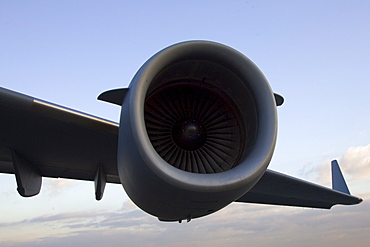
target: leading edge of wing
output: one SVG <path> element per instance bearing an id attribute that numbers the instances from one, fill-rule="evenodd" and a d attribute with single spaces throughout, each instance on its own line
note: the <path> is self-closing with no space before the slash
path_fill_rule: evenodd
<path id="1" fill-rule="evenodd" d="M 10 150 L 13 150 L 37 168 L 42 176 L 68 178 L 93 181 L 98 167 L 102 166 L 107 178 L 107 182 L 119 183 L 118 173 L 116 165 L 116 154 L 118 130 L 118 124 L 113 122 L 25 95 L 0 87 L 0 172 L 9 173 L 15 173 Z"/>
<path id="2" fill-rule="evenodd" d="M 351 205 L 361 203 L 362 199 L 309 182 L 296 178 L 277 172 L 268 169 L 258 183 L 248 192 L 237 200 L 235 202 L 257 203 L 264 204 L 281 205 L 329 209 L 334 205 L 338 204 L 347 205 Z"/>

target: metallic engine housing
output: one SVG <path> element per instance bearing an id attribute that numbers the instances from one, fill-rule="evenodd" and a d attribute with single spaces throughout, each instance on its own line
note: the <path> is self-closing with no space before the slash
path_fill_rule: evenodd
<path id="1" fill-rule="evenodd" d="M 161 220 L 174 221 L 199 217 L 215 212 L 242 196 L 254 186 L 265 172 L 272 157 L 277 137 L 277 116 L 274 95 L 265 77 L 255 64 L 242 54 L 232 48 L 216 43 L 204 41 L 190 41 L 173 45 L 159 52 L 152 57 L 141 67 L 132 80 L 122 106 L 120 123 L 117 160 L 120 179 L 127 193 L 134 203 L 145 211 L 157 217 Z M 244 126 L 247 121 L 252 121 L 257 125 L 252 134 L 254 140 L 245 145 L 237 165 L 231 169 L 223 172 L 208 174 L 201 174 L 184 171 L 170 165 L 156 152 L 148 136 L 144 116 L 144 105 L 147 96 L 169 81 L 184 80 L 191 80 L 202 81 L 214 90 L 223 92 L 233 101 L 232 105 L 236 107 Z"/>

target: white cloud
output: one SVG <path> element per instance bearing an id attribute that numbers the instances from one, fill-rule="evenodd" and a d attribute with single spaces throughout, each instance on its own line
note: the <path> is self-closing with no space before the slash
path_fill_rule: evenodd
<path id="1" fill-rule="evenodd" d="M 347 184 L 352 192 L 358 191 L 358 192 L 363 194 L 368 192 L 367 188 L 369 187 L 370 183 L 370 144 L 366 146 L 351 147 L 340 157 L 336 158 L 338 161 L 344 177 L 345 177 Z M 312 164 L 304 167 L 300 170 L 300 175 L 306 179 L 331 188 L 331 160 L 325 160 L 317 165 Z M 351 188 L 356 189 L 352 191 Z"/>
<path id="2" fill-rule="evenodd" d="M 343 168 L 344 172 L 348 173 L 348 175 L 351 175 L 351 179 L 356 180 L 365 180 L 370 181 L 370 144 L 366 146 L 353 147 L 349 148 L 340 159 L 341 165 Z"/>
<path id="3" fill-rule="evenodd" d="M 64 179 L 59 179 L 51 178 L 53 179 L 47 178 L 43 178 L 43 185 L 42 189 L 46 191 L 46 193 L 48 193 L 53 196 L 57 195 L 64 191 L 68 188 L 71 188 L 76 185 L 74 184 L 72 180 Z"/>

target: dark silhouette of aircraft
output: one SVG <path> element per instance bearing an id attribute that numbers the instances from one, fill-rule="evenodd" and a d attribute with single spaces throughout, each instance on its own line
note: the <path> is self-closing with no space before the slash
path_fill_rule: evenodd
<path id="1" fill-rule="evenodd" d="M 102 199 L 106 183 L 121 183 L 128 195 L 138 207 L 162 221 L 187 221 L 213 213 L 233 202 L 257 203 L 330 209 L 335 204 L 351 205 L 360 203 L 362 199 L 351 195 L 336 161 L 332 161 L 333 185 L 331 189 L 295 178 L 267 169 L 274 151 L 277 135 L 277 106 L 283 105 L 283 97 L 273 93 L 262 72 L 246 57 L 232 48 L 216 43 L 204 41 L 191 41 L 173 45 L 159 52 L 149 59 L 138 71 L 127 88 L 108 91 L 101 94 L 98 99 L 122 106 L 119 124 L 2 88 L 0 88 L 0 172 L 15 174 L 19 194 L 26 197 L 33 196 L 39 193 L 43 177 L 67 178 L 94 181 L 96 200 Z"/>

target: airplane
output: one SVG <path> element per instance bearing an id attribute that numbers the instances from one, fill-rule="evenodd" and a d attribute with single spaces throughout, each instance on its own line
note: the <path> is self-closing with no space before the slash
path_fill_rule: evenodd
<path id="1" fill-rule="evenodd" d="M 171 222 L 188 221 L 214 213 L 234 202 L 267 204 L 329 209 L 336 204 L 351 205 L 361 203 L 362 199 L 351 195 L 336 160 L 332 161 L 332 189 L 267 169 L 275 148 L 277 133 L 277 107 L 284 103 L 283 97 L 273 92 L 267 80 L 254 63 L 241 53 L 223 44 L 207 41 L 187 41 L 167 47 L 154 55 L 142 65 L 127 88 L 115 89 L 102 93 L 97 99 L 121 106 L 120 122 L 117 123 L 2 88 L 0 88 L 0 172 L 15 174 L 19 194 L 24 197 L 36 196 L 40 191 L 43 177 L 76 179 L 94 181 L 96 201 L 102 199 L 106 183 L 122 184 L 124 189 L 133 202 L 144 211 L 162 221 Z"/>

